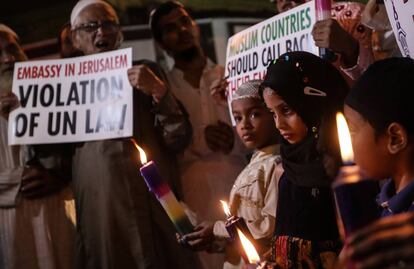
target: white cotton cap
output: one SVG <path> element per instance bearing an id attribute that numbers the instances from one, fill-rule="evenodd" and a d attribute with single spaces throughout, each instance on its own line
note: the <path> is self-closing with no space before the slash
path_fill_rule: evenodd
<path id="1" fill-rule="evenodd" d="M 232 96 L 232 101 L 241 99 L 250 98 L 261 99 L 259 93 L 259 88 L 261 84 L 264 81 L 260 80 L 252 80 L 244 83 L 239 86 Z"/>
<path id="2" fill-rule="evenodd" d="M 5 32 L 11 34 L 13 36 L 17 39 L 19 39 L 18 35 L 9 27 L 4 24 L 1 24 L 0 22 L 0 32 Z"/>
<path id="3" fill-rule="evenodd" d="M 72 10 L 70 18 L 70 21 L 72 28 L 73 29 L 76 18 L 78 17 L 82 10 L 83 10 L 90 5 L 97 4 L 103 5 L 111 8 L 112 9 L 113 9 L 111 5 L 106 2 L 102 0 L 80 0 L 74 7 Z"/>

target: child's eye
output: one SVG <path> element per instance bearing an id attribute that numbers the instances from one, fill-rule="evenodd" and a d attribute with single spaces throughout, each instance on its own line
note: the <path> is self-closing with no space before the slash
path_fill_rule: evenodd
<path id="1" fill-rule="evenodd" d="M 252 112 L 250 115 L 250 118 L 254 119 L 255 118 L 259 117 L 260 116 L 260 112 L 254 111 L 256 112 Z"/>
<path id="2" fill-rule="evenodd" d="M 286 105 L 282 107 L 282 114 L 284 115 L 288 115 L 292 113 L 294 111 L 288 106 Z"/>
<path id="3" fill-rule="evenodd" d="M 241 117 L 239 116 L 233 116 L 234 119 L 236 123 L 239 123 L 241 121 Z"/>

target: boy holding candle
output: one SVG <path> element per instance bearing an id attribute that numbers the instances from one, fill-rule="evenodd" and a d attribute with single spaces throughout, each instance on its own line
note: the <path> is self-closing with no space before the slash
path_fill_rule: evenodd
<path id="1" fill-rule="evenodd" d="M 369 67 L 347 96 L 345 103 L 345 114 L 348 121 L 356 163 L 360 166 L 362 172 L 366 178 L 381 179 L 388 178 L 381 191 L 378 199 L 381 207 L 383 217 L 414 211 L 414 171 L 413 166 L 414 154 L 414 108 L 412 103 L 414 96 L 412 88 L 414 84 L 414 60 L 407 58 L 390 58 L 376 63 Z M 358 232 L 350 238 L 348 247 L 344 257 L 352 259 L 358 263 L 358 268 L 413 268 L 414 264 L 412 257 L 414 250 L 414 222 L 411 215 L 397 216 L 387 220 L 382 220 L 377 223 Z"/>
<path id="2" fill-rule="evenodd" d="M 277 132 L 272 121 L 272 116 L 266 108 L 259 95 L 258 89 L 261 81 L 254 80 L 242 84 L 233 95 L 232 106 L 232 111 L 239 137 L 247 148 L 255 151 L 249 163 L 237 178 L 230 193 L 230 210 L 232 215 L 244 218 L 248 227 L 256 241 L 259 252 L 263 252 L 269 248 L 275 225 L 275 218 L 277 199 L 277 180 L 282 172 L 276 168 L 281 161 L 278 151 L 277 138 Z M 227 241 L 230 236 L 226 229 L 226 224 L 223 220 L 214 222 L 203 222 L 195 228 L 195 232 L 188 234 L 183 237 L 193 249 L 211 249 L 213 241 Z M 236 249 L 233 244 L 227 243 L 225 248 L 226 256 L 225 268 L 242 268 L 243 263 L 239 254 L 241 250 Z"/>

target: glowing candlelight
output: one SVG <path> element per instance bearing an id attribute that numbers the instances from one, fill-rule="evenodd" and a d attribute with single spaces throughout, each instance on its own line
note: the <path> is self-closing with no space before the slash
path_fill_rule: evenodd
<path id="1" fill-rule="evenodd" d="M 237 232 L 239 236 L 242 246 L 247 256 L 249 264 L 257 264 L 260 262 L 260 258 L 259 255 L 254 246 L 247 238 L 240 229 L 237 229 Z"/>
<path id="2" fill-rule="evenodd" d="M 344 164 L 340 169 L 338 174 L 333 184 L 337 209 L 339 213 L 341 233 L 344 238 L 354 231 L 370 223 L 374 220 L 378 218 L 378 207 L 376 203 L 376 198 L 378 191 L 378 187 L 376 182 L 365 178 L 361 175 L 360 168 L 354 162 L 354 154 L 352 148 L 352 142 L 347 123 L 342 113 L 338 112 L 336 116 L 338 135 L 342 160 Z"/>
<path id="3" fill-rule="evenodd" d="M 143 165 L 140 169 L 141 174 L 143 177 L 150 191 L 154 193 L 158 200 L 161 204 L 180 235 L 184 235 L 193 231 L 193 226 L 189 220 L 182 207 L 171 190 L 168 184 L 163 179 L 159 173 L 157 168 L 155 162 L 151 161 L 147 162 L 147 158 L 145 152 L 137 144 L 134 139 L 131 139 L 134 145 L 140 153 L 141 162 Z"/>
<path id="4" fill-rule="evenodd" d="M 252 235 L 249 229 L 246 224 L 245 220 L 241 217 L 235 216 L 231 214 L 229 207 L 225 201 L 221 200 L 220 201 L 221 203 L 224 211 L 227 216 L 227 219 L 225 223 L 225 227 L 232 241 L 239 245 L 240 249 L 241 249 L 241 243 L 240 239 L 239 232 L 243 233 L 244 238 L 249 238 L 250 240 L 254 240 Z M 243 252 L 242 251 L 241 255 L 243 259 L 246 263 L 249 261 L 247 255 Z"/>
<path id="5" fill-rule="evenodd" d="M 344 116 L 341 112 L 336 113 L 336 118 L 338 134 L 339 139 L 340 149 L 342 160 L 344 164 L 352 164 L 354 160 L 354 154 L 352 148 L 351 136 L 350 135 L 347 123 Z"/>
<path id="6" fill-rule="evenodd" d="M 224 212 L 229 219 L 231 216 L 230 210 L 226 202 L 222 200 L 219 201 L 223 204 L 222 205 Z"/>
<path id="7" fill-rule="evenodd" d="M 147 162 L 147 158 L 144 150 L 140 147 L 139 146 L 134 139 L 131 139 L 132 142 L 138 151 L 139 151 L 141 163 L 144 164 L 148 163 Z"/>

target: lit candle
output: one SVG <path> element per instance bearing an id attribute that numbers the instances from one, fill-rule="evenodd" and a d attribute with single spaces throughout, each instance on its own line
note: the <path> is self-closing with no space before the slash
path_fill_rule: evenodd
<path id="1" fill-rule="evenodd" d="M 225 226 L 231 238 L 236 239 L 237 239 L 237 235 L 236 228 L 237 228 L 243 231 L 247 236 L 250 240 L 253 240 L 253 236 L 251 235 L 250 231 L 247 226 L 245 220 L 241 217 L 236 216 L 232 215 L 226 202 L 222 200 L 219 201 L 222 203 L 223 209 L 227 217 L 227 219 L 225 223 Z"/>
<path id="2" fill-rule="evenodd" d="M 257 251 L 252 243 L 244 234 L 241 230 L 237 228 L 237 233 L 239 238 L 246 257 L 247 257 L 246 266 L 249 269 L 255 269 L 261 266 L 260 263 L 260 257 Z"/>
<path id="3" fill-rule="evenodd" d="M 141 174 L 143 177 L 150 191 L 154 193 L 158 200 L 161 204 L 169 217 L 173 223 L 176 229 L 180 235 L 184 235 L 193 231 L 194 228 L 184 211 L 181 205 L 177 200 L 174 194 L 171 190 L 168 184 L 163 179 L 160 175 L 157 168 L 155 163 L 152 161 L 147 162 L 146 154 L 143 149 L 138 146 L 135 140 L 131 139 L 131 140 L 140 153 L 140 158 L 143 165 L 140 169 Z"/>
<path id="4" fill-rule="evenodd" d="M 370 223 L 379 217 L 379 208 L 375 201 L 378 191 L 378 186 L 376 181 L 365 179 L 361 176 L 360 170 L 358 166 L 354 164 L 354 155 L 353 155 L 351 139 L 346 121 L 342 113 L 337 113 L 337 124 L 342 160 L 344 164 L 341 168 L 333 184 L 333 185 L 338 212 L 341 220 L 341 235 L 345 238 L 354 231 Z"/>
<path id="5" fill-rule="evenodd" d="M 243 233 L 249 240 L 254 241 L 254 239 L 250 231 L 247 226 L 245 221 L 242 217 L 238 217 L 231 214 L 230 210 L 226 202 L 222 200 L 219 201 L 222 203 L 223 209 L 227 217 L 227 219 L 225 223 L 225 227 L 230 236 L 231 239 L 234 244 L 238 244 L 240 249 L 241 245 L 241 243 L 239 237 L 238 230 L 242 231 Z M 246 252 L 242 252 L 241 255 L 243 259 L 247 264 L 248 260 L 248 259 L 245 253 Z"/>
<path id="6" fill-rule="evenodd" d="M 343 114 L 339 112 L 338 112 L 336 116 L 337 127 L 338 137 L 339 138 L 340 150 L 342 161 L 344 165 L 353 165 L 354 163 L 354 156 L 352 148 L 352 143 L 350 134 L 346 120 Z"/>

